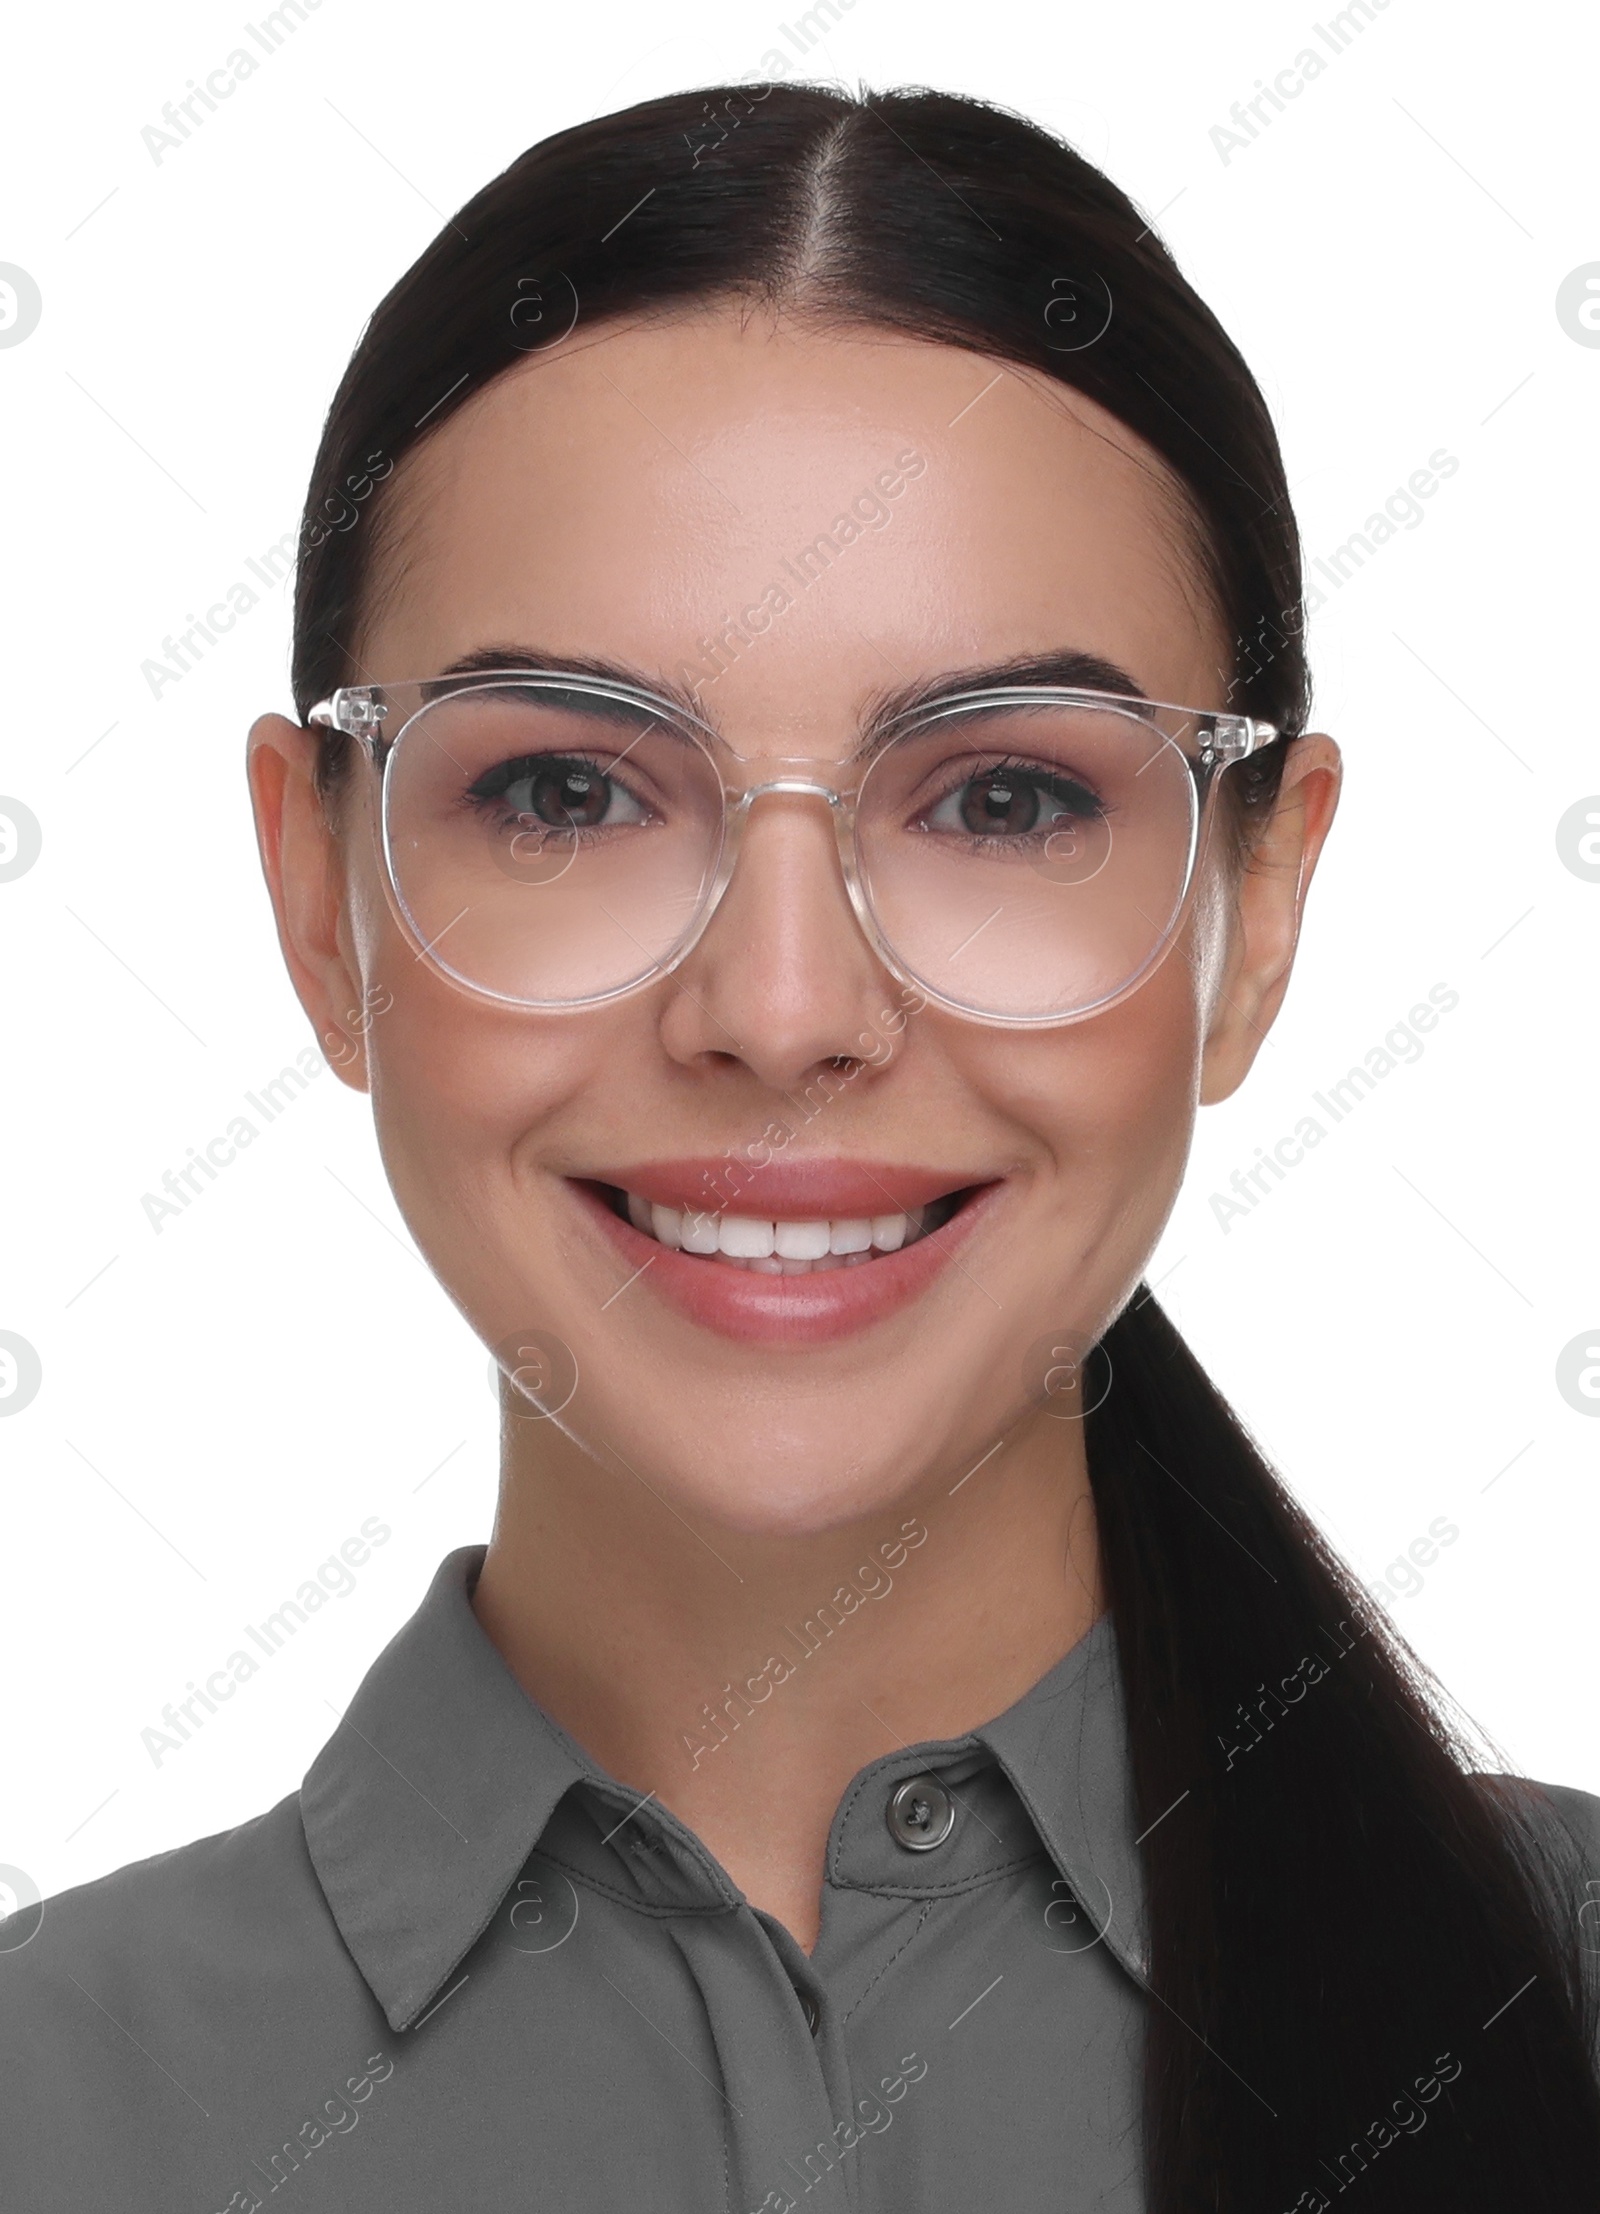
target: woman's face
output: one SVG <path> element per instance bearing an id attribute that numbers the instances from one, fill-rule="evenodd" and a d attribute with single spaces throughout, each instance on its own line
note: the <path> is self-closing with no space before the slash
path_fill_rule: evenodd
<path id="1" fill-rule="evenodd" d="M 310 737 L 272 718 L 256 730 L 256 795 L 291 968 L 319 1034 L 348 1033 L 344 1074 L 370 1086 L 386 1170 L 419 1247 L 487 1345 L 541 1345 L 562 1428 L 613 1467 L 618 1455 L 682 1512 L 752 1533 L 801 1534 L 884 1512 L 966 1469 L 1019 1420 L 1066 1427 L 1035 1411 L 1063 1347 L 1092 1343 L 1140 1275 L 1178 1190 L 1197 1100 L 1228 1093 L 1245 1072 L 1286 980 L 1299 894 L 1332 807 L 1335 756 L 1325 740 L 1301 744 L 1258 868 L 1235 884 L 1220 853 L 1174 952 L 1120 1005 L 1062 1028 L 998 1028 L 923 1004 L 881 965 L 853 919 L 824 802 L 773 795 L 754 803 L 734 878 L 703 937 L 675 972 L 614 1003 L 563 1014 L 516 1012 L 465 995 L 413 954 L 386 905 L 373 839 L 376 775 L 358 759 L 336 837 L 309 803 Z M 647 687 L 698 685 L 702 713 L 742 755 L 845 759 L 876 697 L 951 673 L 1074 648 L 1119 666 L 1147 697 L 1199 707 L 1227 705 L 1228 642 L 1196 581 L 1177 501 L 1154 455 L 1089 399 L 964 351 L 883 334 L 823 335 L 726 311 L 651 326 L 617 326 L 505 374 L 401 465 L 358 665 L 372 682 L 426 677 L 474 653 L 615 664 Z M 789 1272 L 673 1250 L 628 1220 L 621 1198 L 705 1206 L 711 1170 L 733 1217 L 869 1221 L 966 1193 L 950 1221 L 901 1250 Z M 729 626 L 777 580 L 793 602 L 742 644 Z M 825 531 L 840 549 L 828 563 L 790 566 Z"/>

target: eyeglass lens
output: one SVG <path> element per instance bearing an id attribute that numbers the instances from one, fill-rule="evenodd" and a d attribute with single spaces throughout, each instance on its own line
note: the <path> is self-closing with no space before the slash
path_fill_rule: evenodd
<path id="1" fill-rule="evenodd" d="M 861 897 L 891 959 L 939 998 L 978 1015 L 1037 1020 L 1076 1014 L 1114 995 L 1142 971 L 1172 930 L 1188 878 L 1196 811 L 1195 783 L 1184 749 L 1146 713 L 1042 700 L 937 710 L 888 739 L 861 779 L 856 805 L 856 858 Z M 386 769 L 385 824 L 393 885 L 414 931 L 433 959 L 466 983 L 529 1006 L 571 1004 L 604 997 L 658 973 L 691 937 L 716 880 L 725 830 L 722 774 L 693 730 L 628 703 L 502 684 L 458 687 L 430 701 L 403 727 Z"/>

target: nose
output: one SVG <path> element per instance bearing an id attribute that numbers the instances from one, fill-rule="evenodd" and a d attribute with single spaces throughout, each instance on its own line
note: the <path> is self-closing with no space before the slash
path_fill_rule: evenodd
<path id="1" fill-rule="evenodd" d="M 830 789 L 807 778 L 776 776 L 750 789 L 734 873 L 704 934 L 675 976 L 661 1031 L 667 1050 L 685 1064 L 715 1060 L 742 1062 L 766 1087 L 789 1094 L 801 1090 L 819 1069 L 840 1060 L 871 1061 L 883 1054 L 882 1017 L 896 986 L 861 929 L 842 877 Z"/>

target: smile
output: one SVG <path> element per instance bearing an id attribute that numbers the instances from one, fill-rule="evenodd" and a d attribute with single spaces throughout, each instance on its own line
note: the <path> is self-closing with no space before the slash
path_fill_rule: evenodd
<path id="1" fill-rule="evenodd" d="M 853 1268 L 912 1245 L 949 1220 L 963 1196 L 956 1192 L 925 1205 L 873 1215 L 789 1220 L 754 1215 L 681 1209 L 656 1203 L 635 1192 L 608 1187 L 614 1210 L 626 1216 L 636 1230 L 667 1248 L 763 1274 L 793 1276 Z"/>
<path id="2" fill-rule="evenodd" d="M 726 1158 L 644 1164 L 565 1179 L 567 1189 L 611 1256 L 603 1306 L 619 1320 L 630 1310 L 612 1301 L 664 1302 L 696 1326 L 742 1341 L 795 1349 L 856 1336 L 917 1301 L 941 1280 L 956 1249 L 970 1239 L 1006 1188 L 1008 1178 L 909 1168 L 900 1164 L 790 1159 L 744 1175 L 733 1190 Z"/>

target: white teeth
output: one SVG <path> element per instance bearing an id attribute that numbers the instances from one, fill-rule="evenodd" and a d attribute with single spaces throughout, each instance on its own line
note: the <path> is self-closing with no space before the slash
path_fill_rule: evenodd
<path id="1" fill-rule="evenodd" d="M 718 1228 L 718 1247 L 721 1252 L 736 1258 L 764 1259 L 773 1256 L 775 1241 L 775 1224 L 771 1221 L 725 1215 L 720 1218 Z"/>
<path id="2" fill-rule="evenodd" d="M 652 1203 L 633 1193 L 625 1193 L 627 1216 L 634 1227 L 668 1247 L 707 1257 L 716 1256 L 764 1274 L 804 1274 L 815 1270 L 859 1265 L 875 1255 L 892 1253 L 927 1233 L 929 1210 L 923 1207 L 876 1216 L 782 1221 L 679 1209 Z"/>
<path id="3" fill-rule="evenodd" d="M 830 1223 L 826 1220 L 798 1222 L 779 1222 L 774 1225 L 775 1252 L 787 1260 L 808 1261 L 820 1258 L 830 1250 Z"/>

